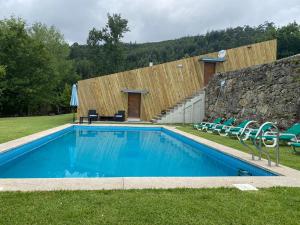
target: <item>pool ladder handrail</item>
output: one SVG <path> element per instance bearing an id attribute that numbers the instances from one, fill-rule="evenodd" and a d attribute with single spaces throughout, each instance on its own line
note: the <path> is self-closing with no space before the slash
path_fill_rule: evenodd
<path id="1" fill-rule="evenodd" d="M 236 135 L 238 136 L 237 137 L 241 144 L 242 144 L 246 147 L 251 151 L 252 159 L 253 160 L 255 160 L 255 151 L 248 145 L 243 141 L 247 140 L 248 137 L 247 136 L 249 134 L 244 133 L 249 130 L 248 126 L 253 123 L 256 123 L 256 121 L 249 121 L 244 127 L 240 133 Z M 245 134 L 246 136 L 244 136 Z"/>
<path id="2" fill-rule="evenodd" d="M 258 128 L 257 133 L 256 133 L 254 138 L 250 138 L 253 144 L 258 151 L 259 154 L 258 159 L 261 160 L 262 153 L 264 153 L 267 157 L 268 161 L 268 165 L 271 166 L 271 159 L 269 151 L 266 151 L 262 149 L 262 143 L 267 147 L 275 147 L 275 155 L 276 163 L 275 161 L 276 166 L 279 166 L 279 130 L 277 126 L 274 123 L 270 122 L 265 122 Z M 255 151 L 248 145 L 245 142 L 250 134 L 252 129 L 247 127 L 251 124 L 255 124 L 259 125 L 260 124 L 256 121 L 252 120 L 247 123 L 242 130 L 239 135 L 237 135 L 238 138 L 240 142 L 241 143 L 246 147 L 251 150 L 252 160 L 255 160 Z M 268 124 L 270 124 L 276 130 L 276 134 L 274 139 L 274 143 L 277 143 L 272 145 L 267 145 L 264 140 L 263 133 L 263 127 Z M 244 132 L 248 131 L 248 133 Z"/>

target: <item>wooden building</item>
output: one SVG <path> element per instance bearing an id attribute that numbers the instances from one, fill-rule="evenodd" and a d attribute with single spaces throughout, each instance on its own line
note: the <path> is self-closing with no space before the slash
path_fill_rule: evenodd
<path id="1" fill-rule="evenodd" d="M 78 82 L 78 95 L 79 99 L 78 116 L 86 116 L 89 109 L 96 109 L 100 115 L 113 115 L 119 110 L 125 110 L 127 118 L 134 118 L 148 121 L 158 114 L 186 98 L 194 94 L 205 87 L 212 75 L 218 72 L 223 72 L 232 71 L 252 66 L 271 62 L 276 60 L 277 50 L 277 40 L 269 41 L 258 43 L 199 56 L 187 58 L 175 61 L 118 73 L 82 80 Z"/>

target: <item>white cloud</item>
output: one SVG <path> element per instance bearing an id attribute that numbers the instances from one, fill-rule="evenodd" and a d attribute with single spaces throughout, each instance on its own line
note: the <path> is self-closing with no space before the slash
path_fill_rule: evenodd
<path id="1" fill-rule="evenodd" d="M 173 0 L 154 0 L 150 1 L 142 0 L 91 0 L 87 1 L 83 0 L 46 0 L 42 1 L 34 0 L 0 0 L 0 19 L 10 17 L 11 15 L 23 17 L 27 22 L 31 23 L 39 21 L 48 25 L 54 25 L 64 34 L 66 39 L 71 42 L 76 42 L 85 43 L 89 30 L 93 27 L 102 27 L 106 23 L 106 13 L 121 13 L 123 17 L 128 19 L 131 32 L 125 35 L 125 41 L 140 42 L 157 41 L 177 38 L 189 35 L 202 34 L 210 30 L 248 24 L 251 25 L 257 25 L 269 20 L 279 25 L 283 25 L 295 21 L 300 22 L 300 0 L 287 0 L 283 2 L 282 0 L 246 0 L 242 1 L 238 0 L 187 0 L 183 1 Z"/>

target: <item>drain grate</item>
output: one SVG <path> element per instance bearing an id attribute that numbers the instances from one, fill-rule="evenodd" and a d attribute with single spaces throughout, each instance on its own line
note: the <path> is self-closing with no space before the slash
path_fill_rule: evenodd
<path id="1" fill-rule="evenodd" d="M 258 190 L 255 186 L 248 184 L 233 184 L 233 186 L 242 191 L 258 191 Z"/>

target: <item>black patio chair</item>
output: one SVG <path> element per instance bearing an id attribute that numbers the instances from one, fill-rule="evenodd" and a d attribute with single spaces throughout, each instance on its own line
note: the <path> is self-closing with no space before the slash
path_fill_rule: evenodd
<path id="1" fill-rule="evenodd" d="M 114 116 L 114 121 L 124 122 L 125 120 L 125 111 L 123 110 L 119 110 Z"/>
<path id="2" fill-rule="evenodd" d="M 98 114 L 96 110 L 92 109 L 93 110 L 88 110 L 88 121 L 90 125 L 92 122 L 93 121 L 97 121 L 98 119 Z"/>

